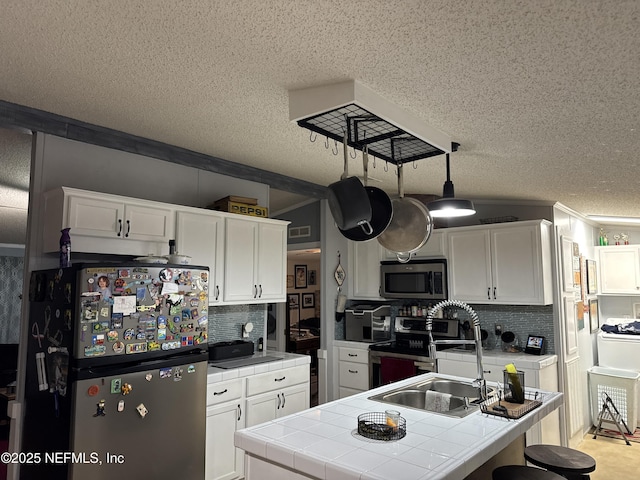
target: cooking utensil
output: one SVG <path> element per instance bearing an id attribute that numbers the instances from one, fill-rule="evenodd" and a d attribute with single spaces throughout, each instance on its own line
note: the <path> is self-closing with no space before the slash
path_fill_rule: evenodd
<path id="1" fill-rule="evenodd" d="M 344 141 L 344 171 L 339 181 L 328 186 L 327 198 L 330 210 L 337 225 L 340 230 L 348 230 L 359 226 L 365 234 L 370 235 L 373 231 L 370 223 L 372 213 L 368 195 L 365 188 L 357 177 L 348 177 L 348 154 L 347 135 L 345 132 Z"/>
<path id="2" fill-rule="evenodd" d="M 395 252 L 399 262 L 406 263 L 411 259 L 411 254 L 421 248 L 430 238 L 433 228 L 433 221 L 428 209 L 423 203 L 415 199 L 404 197 L 403 176 L 403 164 L 398 164 L 398 182 L 399 198 L 392 201 L 393 215 L 389 225 L 384 232 L 377 237 L 378 242 L 389 251 Z"/>
<path id="3" fill-rule="evenodd" d="M 372 230 L 369 234 L 362 227 L 357 227 L 347 230 L 339 229 L 343 236 L 353 241 L 364 241 L 376 238 L 388 227 L 391 221 L 393 213 L 393 208 L 391 200 L 387 194 L 382 190 L 376 187 L 368 186 L 368 147 L 363 148 L 363 170 L 364 186 L 371 208 L 371 216 L 370 225 Z"/>

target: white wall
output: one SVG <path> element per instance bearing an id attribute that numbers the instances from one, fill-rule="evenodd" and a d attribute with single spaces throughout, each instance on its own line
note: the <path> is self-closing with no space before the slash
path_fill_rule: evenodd
<path id="1" fill-rule="evenodd" d="M 562 256 L 560 240 L 563 236 L 578 244 L 580 255 L 591 260 L 595 259 L 595 247 L 599 230 L 595 224 L 576 212 L 558 204 L 554 208 L 554 219 L 556 254 L 556 298 L 554 298 L 554 319 L 556 326 L 556 351 L 559 357 L 559 372 L 560 386 L 565 395 L 565 405 L 562 411 L 561 420 L 563 424 L 563 442 L 570 446 L 577 445 L 591 426 L 588 384 L 588 371 L 595 363 L 595 333 L 591 333 L 588 313 L 584 313 L 584 328 L 580 329 L 576 323 L 577 332 L 570 330 L 563 307 L 566 298 L 572 307 L 575 301 L 581 300 L 581 292 L 566 291 L 563 287 L 562 276 Z M 577 351 L 571 355 L 567 350 L 567 336 L 577 334 Z M 588 300 L 597 297 L 593 294 L 585 296 L 584 301 L 588 307 Z"/>

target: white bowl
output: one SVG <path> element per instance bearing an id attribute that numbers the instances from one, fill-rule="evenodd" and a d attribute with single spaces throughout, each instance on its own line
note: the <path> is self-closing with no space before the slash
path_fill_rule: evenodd
<path id="1" fill-rule="evenodd" d="M 143 263 L 152 264 L 165 264 L 169 261 L 164 257 L 154 256 L 150 256 L 134 258 L 134 261 Z"/>
<path id="2" fill-rule="evenodd" d="M 177 254 L 171 254 L 166 257 L 171 264 L 184 265 L 189 265 L 191 261 L 191 257 L 189 256 Z"/>

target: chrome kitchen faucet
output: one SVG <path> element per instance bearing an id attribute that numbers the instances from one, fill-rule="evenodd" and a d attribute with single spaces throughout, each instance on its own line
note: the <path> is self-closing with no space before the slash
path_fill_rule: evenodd
<path id="1" fill-rule="evenodd" d="M 428 331 L 429 343 L 429 357 L 436 360 L 436 345 L 462 345 L 475 344 L 475 348 L 477 367 L 477 377 L 475 381 L 479 386 L 482 400 L 487 400 L 487 392 L 486 381 L 484 377 L 484 373 L 490 373 L 489 371 L 485 372 L 483 366 L 482 342 L 480 324 L 477 313 L 467 304 L 461 301 L 453 300 L 445 300 L 438 303 L 428 311 L 426 319 L 426 330 Z M 432 334 L 432 327 L 434 315 L 447 306 L 454 306 L 465 310 L 471 317 L 473 324 L 474 340 L 465 340 L 461 339 L 451 340 L 434 340 Z"/>

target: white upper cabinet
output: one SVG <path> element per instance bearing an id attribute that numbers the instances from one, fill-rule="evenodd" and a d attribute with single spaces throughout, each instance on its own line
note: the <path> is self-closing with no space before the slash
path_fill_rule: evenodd
<path id="1" fill-rule="evenodd" d="M 133 255 L 168 254 L 168 242 L 174 235 L 174 223 L 175 211 L 172 205 L 126 197 L 62 187 L 44 194 L 44 209 L 43 252 L 53 252 L 59 249 L 60 229 L 69 228 L 72 241 L 72 251 L 94 253 Z"/>
<path id="2" fill-rule="evenodd" d="M 600 294 L 640 294 L 640 246 L 636 245 L 627 245 L 623 246 L 615 246 L 597 247 L 596 250 L 598 254 L 598 285 Z"/>
<path id="3" fill-rule="evenodd" d="M 383 256 L 384 249 L 375 239 L 367 241 L 361 242 L 348 241 L 348 269 L 346 273 L 347 282 L 349 287 L 349 297 L 354 299 L 385 300 L 380 297 L 381 285 L 380 262 Z"/>
<path id="4" fill-rule="evenodd" d="M 224 248 L 224 216 L 212 210 L 195 209 L 181 210 L 176 213 L 176 248 L 178 253 L 190 256 L 192 265 L 207 266 L 210 270 L 210 279 L 209 304 L 213 305 L 222 301 Z"/>
<path id="5" fill-rule="evenodd" d="M 429 239 L 422 247 L 412 254 L 411 258 L 412 260 L 417 259 L 443 258 L 447 256 L 447 250 L 446 233 L 445 229 L 439 229 L 433 231 Z M 396 252 L 395 253 L 383 248 L 384 254 L 384 260 L 397 260 Z"/>
<path id="6" fill-rule="evenodd" d="M 447 229 L 449 268 L 449 295 L 451 299 L 474 303 L 518 304 L 525 305 L 543 305 L 552 303 L 551 240 L 551 224 L 546 220 L 497 224 L 489 226 L 459 227 Z"/>
<path id="7" fill-rule="evenodd" d="M 225 303 L 241 303 L 245 302 L 256 303 L 285 302 L 286 298 L 287 226 L 287 222 L 272 220 L 245 218 L 238 216 L 226 217 L 225 228 L 225 245 L 224 254 L 225 262 L 223 299 Z"/>

